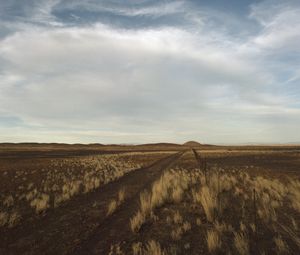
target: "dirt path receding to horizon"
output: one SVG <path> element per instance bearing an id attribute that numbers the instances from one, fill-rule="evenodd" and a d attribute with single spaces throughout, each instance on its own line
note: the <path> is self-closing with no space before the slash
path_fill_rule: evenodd
<path id="1" fill-rule="evenodd" d="M 130 227 L 130 219 L 139 207 L 139 197 L 141 192 L 146 189 L 149 189 L 154 181 L 158 179 L 166 169 L 172 166 L 180 156 L 182 156 L 183 152 L 179 152 L 158 162 L 151 167 L 137 172 L 135 176 L 128 179 L 128 183 L 123 182 L 124 185 L 130 185 L 131 194 L 132 194 L 131 198 L 121 205 L 115 213 L 108 218 L 106 218 L 90 236 L 69 254 L 75 255 L 88 254 L 108 254 L 110 249 L 111 244 L 117 243 L 129 238 L 132 234 Z"/>
<path id="2" fill-rule="evenodd" d="M 110 247 L 110 243 L 120 240 L 127 235 L 130 229 L 129 224 L 129 220 L 132 214 L 138 206 L 139 196 L 140 192 L 149 187 L 162 174 L 164 170 L 172 165 L 184 152 L 178 152 L 157 161 L 149 166 L 132 171 L 117 180 L 103 186 L 91 193 L 81 195 L 76 197 L 60 207 L 51 211 L 37 219 L 9 230 L 5 233 L 1 233 L 0 252 L 7 255 L 24 254 L 106 254 Z M 117 200 L 119 191 L 125 189 L 125 198 L 123 202 L 112 215 L 107 216 L 108 205 L 113 200 Z"/>

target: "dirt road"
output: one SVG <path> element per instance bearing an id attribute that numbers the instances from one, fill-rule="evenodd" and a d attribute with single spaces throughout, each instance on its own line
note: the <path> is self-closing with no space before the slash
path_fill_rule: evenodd
<path id="1" fill-rule="evenodd" d="M 43 216 L 30 222 L 26 222 L 15 228 L 1 234 L 0 247 L 0 253 L 7 254 L 86 254 L 92 254 L 96 251 L 106 251 L 97 254 L 106 254 L 107 249 L 110 247 L 110 242 L 120 239 L 127 235 L 129 228 L 129 219 L 134 212 L 138 205 L 139 193 L 146 188 L 151 186 L 152 182 L 158 178 L 166 168 L 170 166 L 181 156 L 183 152 L 179 152 L 159 160 L 147 167 L 134 170 L 115 181 L 105 185 L 93 192 L 76 197 L 60 207 L 48 212 Z M 112 216 L 106 216 L 109 202 L 118 197 L 118 191 L 125 188 L 125 201 Z"/>
<path id="2" fill-rule="evenodd" d="M 164 159 L 156 163 L 150 167 L 141 171 L 136 171 L 135 174 L 127 178 L 120 185 L 130 187 L 130 198 L 122 205 L 119 208 L 114 214 L 104 220 L 87 239 L 83 242 L 73 251 L 69 254 L 109 254 L 110 245 L 127 240 L 132 234 L 130 227 L 130 219 L 138 209 L 139 205 L 139 194 L 145 189 L 149 189 L 154 181 L 160 177 L 164 170 L 171 166 L 183 153 L 181 152 Z"/>

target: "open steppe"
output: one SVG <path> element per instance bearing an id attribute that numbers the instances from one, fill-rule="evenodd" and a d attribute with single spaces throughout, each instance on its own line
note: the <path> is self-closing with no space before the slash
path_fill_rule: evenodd
<path id="1" fill-rule="evenodd" d="M 191 142 L 181 145 L 164 143 L 139 145 L 103 145 L 99 144 L 83 145 L 51 144 L 0 144 L 0 254 L 132 254 L 136 255 L 183 254 L 299 254 L 300 248 L 300 146 L 221 146 L 203 145 Z"/>

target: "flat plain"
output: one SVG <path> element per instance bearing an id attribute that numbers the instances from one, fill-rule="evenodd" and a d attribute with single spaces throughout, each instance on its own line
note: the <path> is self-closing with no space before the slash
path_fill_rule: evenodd
<path id="1" fill-rule="evenodd" d="M 185 254 L 299 254 L 300 248 L 300 146 L 221 146 L 203 145 L 193 142 L 182 145 L 164 143 L 143 145 L 103 145 L 99 144 L 83 145 L 51 144 L 0 144 L 0 254 L 132 254 L 136 255 Z"/>

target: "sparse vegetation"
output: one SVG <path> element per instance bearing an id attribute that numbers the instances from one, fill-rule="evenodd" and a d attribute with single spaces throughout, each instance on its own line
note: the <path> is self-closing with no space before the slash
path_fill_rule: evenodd
<path id="1" fill-rule="evenodd" d="M 30 202 L 30 206 L 34 208 L 35 208 L 36 213 L 39 213 L 45 211 L 49 206 L 49 195 L 45 194 L 42 194 L 38 197 L 37 197 Z"/>
<path id="2" fill-rule="evenodd" d="M 143 174 L 138 175 L 139 188 L 133 192 L 131 188 L 137 184 L 132 182 L 123 186 L 124 179 L 111 183 L 132 170 L 142 166 L 142 162 L 135 159 L 141 157 L 147 165 L 147 154 L 131 153 L 61 159 L 51 159 L 50 170 L 41 166 L 39 179 L 32 178 L 39 172 L 35 169 L 29 175 L 27 171 L 17 170 L 10 176 L 15 182 L 14 186 L 3 191 L 0 197 L 0 231 L 7 233 L 22 225 L 28 215 L 32 215 L 31 222 L 37 222 L 47 214 L 61 209 L 68 211 L 68 204 L 78 201 L 84 202 L 84 198 L 95 197 L 79 214 L 92 233 L 96 229 L 109 229 L 112 223 L 112 233 L 102 233 L 101 237 L 111 241 L 105 254 L 128 254 L 141 255 L 168 254 L 172 255 L 191 254 L 296 254 L 300 248 L 299 229 L 299 211 L 300 185 L 299 176 L 295 174 L 286 174 L 252 166 L 263 154 L 256 152 L 250 157 L 248 152 L 241 155 L 234 152 L 212 150 L 201 154 L 201 160 L 207 160 L 207 164 L 198 164 L 192 151 L 185 153 L 177 162 L 154 177 L 147 183 L 143 183 Z M 80 235 L 67 237 L 69 248 L 74 240 L 80 244 Z M 102 186 L 111 192 L 97 201 Z M 125 240 L 118 238 L 118 231 L 122 232 L 127 229 Z M 3 171 L 2 176 L 8 176 L 10 171 Z M 110 220 L 120 222 L 118 228 Z M 244 164 L 239 157 L 248 159 Z M 154 171 L 144 173 L 150 177 Z M 154 153 L 149 153 L 149 157 L 156 157 Z M 70 209 L 76 211 L 74 203 Z M 113 188 L 114 184 L 118 184 L 117 188 Z M 272 156 L 267 155 L 268 160 Z M 158 174 L 160 169 L 155 170 Z"/>
<path id="3" fill-rule="evenodd" d="M 215 193 L 206 186 L 202 186 L 204 187 L 201 187 L 200 191 L 194 195 L 196 201 L 200 202 L 203 208 L 208 221 L 213 222 L 214 220 L 214 214 L 217 207 L 217 194 Z"/>
<path id="4" fill-rule="evenodd" d="M 240 232 L 242 233 L 235 233 L 234 236 L 234 245 L 238 253 L 238 254 L 243 255 L 248 255 L 249 253 L 249 246 L 248 237 L 244 234 L 246 233 Z"/>
<path id="5" fill-rule="evenodd" d="M 80 194 L 86 194 L 93 191 L 101 186 L 113 181 L 133 170 L 139 168 L 148 161 L 139 160 L 139 158 L 144 159 L 145 154 L 154 158 L 164 156 L 171 152 L 161 152 L 163 153 L 151 152 L 144 153 L 138 152 L 127 152 L 129 153 L 99 155 L 74 158 L 52 159 L 46 167 L 40 170 L 32 169 L 30 171 L 16 171 L 14 175 L 15 183 L 21 183 L 24 185 L 19 185 L 10 192 L 6 190 L 0 195 L 0 204 L 1 208 L 0 221 L 0 227 L 10 226 L 11 227 L 21 222 L 22 214 L 28 215 L 28 213 L 40 215 L 44 213 L 51 208 L 57 208 L 63 203 Z M 122 203 L 124 199 L 125 191 L 120 190 L 117 202 L 111 202 L 109 211 L 113 212 L 115 207 Z M 36 179 L 28 180 L 28 185 L 26 176 L 39 174 L 37 181 L 31 182 Z M 6 177 L 8 172 L 4 172 Z M 14 208 L 13 213 L 11 208 Z"/>
<path id="6" fill-rule="evenodd" d="M 143 253 L 145 255 L 165 255 L 165 253 L 162 249 L 159 243 L 153 240 L 150 240 L 147 244 L 145 249 Z"/>
<path id="7" fill-rule="evenodd" d="M 274 242 L 276 247 L 277 254 L 288 254 L 289 252 L 288 253 L 288 248 L 286 244 L 280 236 L 274 238 Z"/>
<path id="8" fill-rule="evenodd" d="M 120 190 L 119 189 L 118 195 L 118 199 L 116 200 L 111 200 L 111 201 L 108 206 L 107 216 L 113 214 L 119 205 L 120 206 L 122 204 L 125 198 L 125 190 L 124 188 Z"/>
<path id="9" fill-rule="evenodd" d="M 138 232 L 144 222 L 145 222 L 146 218 L 145 214 L 140 211 L 138 211 L 130 220 L 130 225 L 133 232 Z"/>
<path id="10" fill-rule="evenodd" d="M 107 215 L 110 215 L 115 212 L 115 211 L 117 207 L 117 201 L 115 200 L 113 200 L 109 203 L 108 208 Z"/>
<path id="11" fill-rule="evenodd" d="M 194 176 L 186 174 L 184 170 L 180 171 L 172 170 L 171 170 L 163 174 L 163 176 L 153 184 L 152 189 L 150 194 L 146 191 L 142 192 L 140 196 L 140 210 L 136 214 L 131 220 L 131 225 L 134 232 L 138 231 L 144 222 L 147 218 L 153 214 L 153 210 L 158 207 L 163 205 L 166 201 L 174 202 L 178 202 L 177 196 L 174 198 L 174 190 L 176 193 L 178 189 L 182 190 L 182 193 L 187 189 L 192 182 Z"/>
<path id="12" fill-rule="evenodd" d="M 292 228 L 288 228 L 290 239 L 299 249 L 298 242 L 295 238 L 297 226 L 295 219 L 281 219 L 284 203 L 295 216 L 297 209 L 297 197 L 299 190 L 299 181 L 288 179 L 281 180 L 260 175 L 249 175 L 248 171 L 238 170 L 225 170 L 212 167 L 207 175 L 198 169 L 183 169 L 179 167 L 168 170 L 159 180 L 154 183 L 150 192 L 144 191 L 140 197 L 140 209 L 132 219 L 132 222 L 138 222 L 138 227 L 132 228 L 135 233 L 139 231 L 142 225 L 149 221 L 148 226 L 158 224 L 153 220 L 153 216 L 160 218 L 166 208 L 180 208 L 172 214 L 167 214 L 164 219 L 159 219 L 160 225 L 164 221 L 171 228 L 169 234 L 170 240 L 183 242 L 185 233 L 191 230 L 191 225 L 184 219 L 188 214 L 190 218 L 191 211 L 200 212 L 205 218 L 204 222 L 196 214 L 194 219 L 195 225 L 202 230 L 206 230 L 206 244 L 208 253 L 217 253 L 221 251 L 224 243 L 230 253 L 243 255 L 252 254 L 251 249 L 257 252 L 262 252 L 254 238 L 258 228 L 261 234 L 267 232 L 269 237 L 273 236 L 277 254 L 286 254 L 288 250 L 287 243 L 277 236 L 278 231 L 283 233 L 276 225 L 278 219 L 290 221 Z M 271 248 L 273 244 L 269 238 L 263 242 L 268 242 Z M 171 244 L 170 249 L 179 250 L 177 243 L 174 248 Z M 260 238 L 266 238 L 260 234 Z M 190 243 L 187 247 L 191 248 Z"/>

